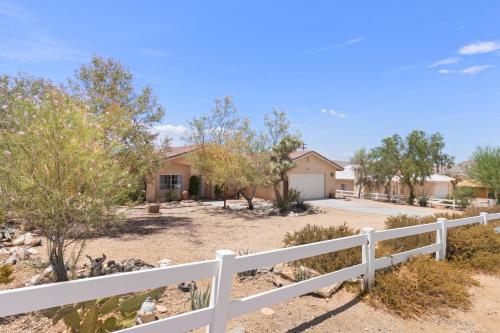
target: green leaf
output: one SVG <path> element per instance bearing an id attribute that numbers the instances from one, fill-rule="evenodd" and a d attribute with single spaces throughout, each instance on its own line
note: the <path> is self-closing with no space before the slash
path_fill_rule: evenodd
<path id="1" fill-rule="evenodd" d="M 81 327 L 79 333 L 95 333 L 97 325 L 97 312 L 95 306 L 94 308 L 90 308 L 86 313 L 84 318 L 81 324 Z"/>
<path id="2" fill-rule="evenodd" d="M 52 323 L 55 325 L 60 320 L 68 313 L 74 310 L 75 310 L 73 306 L 74 305 L 67 305 L 60 308 L 59 309 L 52 319 Z"/>
<path id="3" fill-rule="evenodd" d="M 117 329 L 117 321 L 116 317 L 112 316 L 110 317 L 109 317 L 104 321 L 103 328 L 108 331 L 113 331 Z"/>
<path id="4" fill-rule="evenodd" d="M 74 308 L 73 311 L 67 313 L 63 318 L 64 323 L 69 327 L 75 331 L 79 331 L 80 329 L 80 325 L 81 319 L 79 313 Z"/>
<path id="5" fill-rule="evenodd" d="M 144 294 L 140 294 L 138 295 L 132 296 L 126 299 L 119 304 L 119 308 L 121 312 L 125 314 L 135 312 L 139 310 L 144 302 L 148 296 L 148 295 L 149 294 L 145 293 Z"/>
<path id="6" fill-rule="evenodd" d="M 102 306 L 100 310 L 100 316 L 103 316 L 114 311 L 118 309 L 119 297 L 120 296 L 114 296 L 110 298 L 109 298 Z"/>
<path id="7" fill-rule="evenodd" d="M 117 321 L 117 328 L 122 329 L 130 327 L 134 325 L 135 323 L 136 317 L 136 313 L 134 312 L 124 316 Z"/>

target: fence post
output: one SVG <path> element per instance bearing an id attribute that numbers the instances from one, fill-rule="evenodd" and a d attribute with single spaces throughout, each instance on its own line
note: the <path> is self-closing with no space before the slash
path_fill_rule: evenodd
<path id="1" fill-rule="evenodd" d="M 482 217 L 482 223 L 485 227 L 488 223 L 488 213 L 486 212 L 480 212 L 480 216 Z"/>
<path id="2" fill-rule="evenodd" d="M 219 261 L 219 267 L 217 276 L 214 277 L 212 284 L 210 306 L 213 307 L 213 315 L 211 324 L 207 328 L 208 333 L 226 333 L 226 327 L 229 316 L 230 293 L 232 284 L 232 278 L 234 270 L 235 253 L 229 250 L 216 250 L 216 257 Z"/>
<path id="3" fill-rule="evenodd" d="M 372 287 L 374 283 L 375 279 L 375 245 L 376 247 L 375 240 L 375 228 L 361 228 L 361 234 L 366 234 L 367 238 L 367 243 L 362 245 L 362 263 L 367 265 L 366 271 L 363 277 L 363 286 L 364 290 L 368 290 L 369 291 Z"/>
<path id="4" fill-rule="evenodd" d="M 436 252 L 436 260 L 444 260 L 446 256 L 447 238 L 446 218 L 439 218 L 438 217 L 437 222 L 438 223 L 440 228 L 436 231 L 436 243 L 439 244 L 439 248 Z"/>

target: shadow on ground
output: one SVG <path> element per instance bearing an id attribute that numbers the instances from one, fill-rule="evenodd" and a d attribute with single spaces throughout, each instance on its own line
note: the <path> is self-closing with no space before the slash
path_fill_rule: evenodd
<path id="1" fill-rule="evenodd" d="M 185 231 L 190 231 L 193 227 L 192 219 L 188 217 L 170 216 L 153 216 L 145 218 L 139 218 L 123 220 L 118 221 L 103 228 L 96 230 L 92 233 L 91 237 L 102 237 L 119 238 L 125 236 L 138 236 L 151 235 L 171 229 L 181 227 L 186 228 Z"/>
<path id="2" fill-rule="evenodd" d="M 327 312 L 297 326 L 293 328 L 286 331 L 286 333 L 298 333 L 306 331 L 336 315 L 337 315 L 345 311 L 359 303 L 361 301 L 361 297 L 362 296 L 358 295 L 348 302 L 339 307 Z"/>

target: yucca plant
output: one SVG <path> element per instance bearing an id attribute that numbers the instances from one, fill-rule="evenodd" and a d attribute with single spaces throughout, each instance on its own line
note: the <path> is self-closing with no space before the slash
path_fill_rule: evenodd
<path id="1" fill-rule="evenodd" d="M 256 275 L 257 273 L 257 269 L 252 269 L 250 270 L 245 271 L 241 272 L 238 272 L 237 275 L 240 278 L 248 277 L 252 277 Z M 248 255 L 252 253 L 252 251 L 248 249 L 244 250 L 237 251 L 240 256 Z"/>
<path id="2" fill-rule="evenodd" d="M 57 324 L 61 319 L 68 328 L 68 331 L 72 333 L 102 333 L 111 332 L 133 326 L 136 318 L 137 312 L 147 297 L 151 297 L 157 301 L 163 294 L 166 288 L 166 286 L 143 293 L 124 297 L 120 296 L 115 296 L 58 307 L 53 308 L 42 311 L 42 314 L 52 320 L 53 325 Z"/>
<path id="3" fill-rule="evenodd" d="M 211 286 L 209 283 L 204 289 L 203 287 L 197 288 L 192 288 L 190 291 L 190 296 L 188 300 L 189 301 L 191 306 L 191 310 L 197 310 L 208 307 L 210 304 Z"/>

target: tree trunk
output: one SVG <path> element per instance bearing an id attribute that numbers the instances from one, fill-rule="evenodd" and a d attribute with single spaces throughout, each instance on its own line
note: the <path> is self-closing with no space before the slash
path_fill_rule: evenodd
<path id="1" fill-rule="evenodd" d="M 358 197 L 357 195 L 358 199 L 360 199 L 361 195 L 361 190 L 362 192 L 363 185 L 359 185 L 358 190 Z"/>
<path id="2" fill-rule="evenodd" d="M 274 191 L 276 199 L 276 202 L 278 206 L 281 206 L 283 202 L 283 198 L 282 198 L 280 193 L 279 190 L 278 184 L 275 184 L 274 187 Z"/>
<path id="3" fill-rule="evenodd" d="M 65 265 L 63 251 L 64 245 L 64 241 L 60 239 L 63 238 L 58 236 L 57 241 L 53 242 L 49 256 L 49 261 L 53 269 L 54 274 L 57 282 L 68 281 L 68 277 L 67 272 Z"/>
<path id="4" fill-rule="evenodd" d="M 391 199 L 391 184 L 390 182 L 385 185 L 385 190 L 387 194 L 387 200 L 390 201 Z"/>
<path id="5" fill-rule="evenodd" d="M 226 209 L 226 205 L 227 197 L 226 189 L 224 187 L 223 192 L 223 208 Z"/>
<path id="6" fill-rule="evenodd" d="M 249 194 L 244 190 L 241 191 L 242 196 L 244 197 L 248 204 L 248 208 L 249 210 L 253 210 L 254 208 L 253 202 L 252 202 L 255 195 L 256 190 L 256 186 L 255 185 L 252 189 L 252 192 Z"/>
<path id="7" fill-rule="evenodd" d="M 283 199 L 284 203 L 288 204 L 289 198 L 289 189 L 288 178 L 286 174 L 284 174 L 282 175 L 283 189 Z"/>

